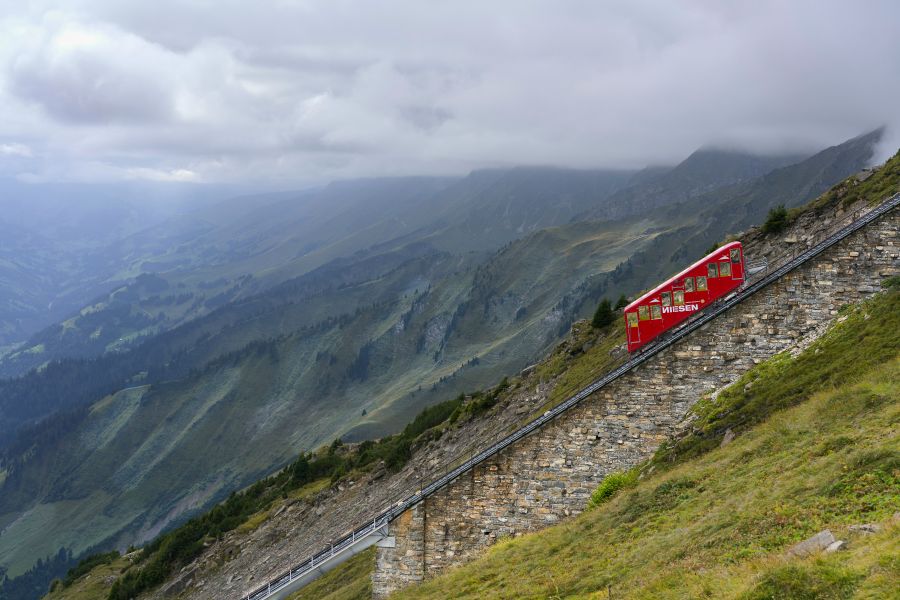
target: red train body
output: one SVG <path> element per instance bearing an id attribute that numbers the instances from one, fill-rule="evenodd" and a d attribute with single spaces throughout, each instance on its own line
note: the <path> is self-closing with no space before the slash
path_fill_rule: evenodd
<path id="1" fill-rule="evenodd" d="M 726 295 L 741 285 L 745 278 L 745 266 L 741 242 L 731 242 L 718 249 L 634 301 L 624 308 L 628 352 L 633 352 L 650 342 L 667 330 L 679 324 L 717 299 Z"/>

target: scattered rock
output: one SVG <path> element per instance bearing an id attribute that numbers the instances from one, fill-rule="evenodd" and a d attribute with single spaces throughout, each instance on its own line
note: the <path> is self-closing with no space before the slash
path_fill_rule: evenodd
<path id="1" fill-rule="evenodd" d="M 825 548 L 823 552 L 830 553 L 845 550 L 847 547 L 847 543 L 842 540 L 837 540 Z"/>
<path id="2" fill-rule="evenodd" d="M 196 567 L 194 567 L 178 578 L 166 586 L 162 588 L 162 593 L 163 597 L 168 598 L 176 597 L 190 587 L 194 580 L 194 576 L 196 571 Z"/>
<path id="3" fill-rule="evenodd" d="M 734 432 L 730 428 L 726 429 L 726 430 L 722 440 L 719 447 L 723 447 L 730 443 L 734 440 L 736 436 Z"/>
<path id="4" fill-rule="evenodd" d="M 625 344 L 621 344 L 623 345 L 618 345 L 612 348 L 609 353 L 609 356 L 614 357 L 618 357 L 622 356 L 626 354 L 626 348 Z"/>
<path id="5" fill-rule="evenodd" d="M 794 545 L 787 552 L 787 556 L 805 557 L 824 550 L 833 544 L 837 541 L 831 531 L 826 529 L 805 540 Z"/>
<path id="6" fill-rule="evenodd" d="M 864 524 L 852 525 L 848 527 L 848 530 L 853 533 L 866 534 L 873 534 L 878 532 L 882 529 L 881 525 L 873 523 Z"/>

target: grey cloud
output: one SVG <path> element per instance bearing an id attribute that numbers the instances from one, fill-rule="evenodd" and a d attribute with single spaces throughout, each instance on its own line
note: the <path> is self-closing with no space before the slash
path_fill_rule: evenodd
<path id="1" fill-rule="evenodd" d="M 50 115 L 63 121 L 99 124 L 118 121 L 131 121 L 154 122 L 166 119 L 171 115 L 171 106 L 167 103 L 166 90 L 152 81 L 132 77 L 94 57 L 78 57 L 62 65 L 51 65 L 34 61 L 20 61 L 10 73 L 10 90 L 24 100 L 34 102 L 45 108 Z"/>
<path id="2" fill-rule="evenodd" d="M 160 61 L 157 51 L 129 35 L 105 28 L 77 30 L 64 26 L 51 28 L 44 36 L 28 40 L 28 48 L 13 48 L 7 75 L 7 86 L 10 93 L 25 101 L 40 105 L 54 118 L 75 123 L 100 124 L 119 121 L 134 122 L 159 122 L 173 115 L 165 61 Z"/>
<path id="3" fill-rule="evenodd" d="M 363 68 L 372 64 L 373 60 L 347 56 L 333 56 L 321 51 L 292 47 L 278 48 L 239 47 L 235 51 L 235 58 L 249 65 L 282 69 L 300 74 L 309 73 L 321 73 L 338 77 L 353 75 Z"/>
<path id="4" fill-rule="evenodd" d="M 459 172 L 488 165 L 541 164 L 581 167 L 631 167 L 674 162 L 700 146 L 712 144 L 764 152 L 810 151 L 884 124 L 890 125 L 881 157 L 894 152 L 900 137 L 900 34 L 900 4 L 885 0 L 866 3 L 865 8 L 836 1 L 722 3 L 643 0 L 632 2 L 422 2 L 415 0 L 388 2 L 186 2 L 182 0 L 73 0 L 63 3 L 34 0 L 0 19 L 0 128 L 3 143 L 35 140 L 42 149 L 42 160 L 60 172 L 107 176 L 191 172 L 203 180 L 308 181 L 367 175 Z"/>
<path id="5" fill-rule="evenodd" d="M 401 109 L 401 114 L 414 126 L 419 129 L 426 131 L 433 131 L 449 120 L 453 117 L 452 113 L 448 110 L 432 106 L 409 106 Z"/>

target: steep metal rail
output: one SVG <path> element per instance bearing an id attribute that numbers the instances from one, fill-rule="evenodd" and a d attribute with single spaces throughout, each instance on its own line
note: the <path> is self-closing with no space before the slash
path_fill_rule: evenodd
<path id="1" fill-rule="evenodd" d="M 598 390 L 631 371 L 708 323 L 853 233 L 878 219 L 900 205 L 900 194 L 896 194 L 881 204 L 824 237 L 821 241 L 788 259 L 777 268 L 763 273 L 754 281 L 749 281 L 735 294 L 711 305 L 696 317 L 643 348 L 639 354 L 595 381 L 560 404 L 465 461 L 428 485 L 394 504 L 363 525 L 297 565 L 242 597 L 241 600 L 278 600 L 295 591 L 313 579 L 351 556 L 387 537 L 387 525 L 404 512 L 451 483 L 457 478 L 506 448 L 541 428 Z"/>

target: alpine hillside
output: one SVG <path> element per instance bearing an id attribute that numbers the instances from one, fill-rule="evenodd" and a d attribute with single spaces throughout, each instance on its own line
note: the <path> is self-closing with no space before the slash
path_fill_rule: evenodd
<path id="1" fill-rule="evenodd" d="M 398 432 L 418 410 L 469 390 L 482 388 L 530 364 L 560 340 L 575 321 L 590 314 L 600 297 L 635 293 L 653 276 L 640 266 L 654 255 L 659 271 L 678 264 L 788 197 L 808 198 L 868 164 L 878 131 L 784 167 L 795 158 L 762 159 L 748 155 L 705 151 L 650 179 L 667 194 L 658 198 L 651 213 L 641 208 L 612 220 L 578 221 L 628 182 L 628 173 L 524 169 L 478 172 L 460 180 L 418 178 L 333 184 L 298 205 L 301 215 L 289 219 L 295 199 L 269 198 L 255 211 L 241 210 L 238 202 L 211 211 L 221 223 L 166 254 L 177 269 L 145 273 L 47 333 L 43 341 L 7 356 L 7 365 L 36 364 L 72 343 L 77 358 L 66 358 L 0 384 L 0 437 L 4 475 L 0 500 L 0 562 L 13 578 L 62 548 L 76 556 L 94 548 L 122 548 L 144 542 L 305 452 L 339 437 L 350 443 Z M 109 337 L 137 335 L 134 343 L 108 348 Z M 701 184 L 699 163 L 728 169 L 708 171 L 709 183 Z M 190 296 L 209 282 L 208 299 L 201 302 Z M 712 198 L 707 190 L 724 184 L 721 195 Z M 723 214 L 713 214 L 720 201 L 731 208 Z M 645 173 L 633 185 L 649 185 Z"/>
<path id="2" fill-rule="evenodd" d="M 120 558 L 113 556 L 98 568 L 108 575 L 90 578 L 56 590 L 54 597 L 102 597 L 119 598 L 146 591 L 153 597 L 180 595 L 193 598 L 216 598 L 218 593 L 236 594 L 257 584 L 247 578 L 252 574 L 263 579 L 298 558 L 299 549 L 319 547 L 343 532 L 347 525 L 363 518 L 364 508 L 384 505 L 434 477 L 447 465 L 505 431 L 546 410 L 623 359 L 621 323 L 617 323 L 598 330 L 580 321 L 561 345 L 538 364 L 483 391 L 450 399 L 424 412 L 401 432 L 374 443 L 350 444 L 336 442 L 289 464 L 285 470 L 250 487 L 245 493 L 234 496 L 214 510 L 157 539 L 142 551 Z M 703 412 L 705 404 L 698 405 L 698 418 L 711 420 L 709 427 L 699 429 L 721 437 L 729 427 L 743 441 L 745 431 L 769 418 L 773 411 L 805 401 L 820 388 L 813 385 L 789 386 L 790 381 L 839 381 L 847 385 L 848 398 L 859 392 L 851 386 L 865 377 L 874 377 L 869 385 L 882 386 L 885 373 L 871 370 L 896 355 L 897 343 L 893 325 L 895 292 L 886 292 L 871 304 L 854 310 L 838 328 L 796 359 L 781 359 L 776 368 L 760 367 L 759 374 L 752 375 L 753 386 L 743 382 L 719 396 L 730 401 L 729 410 Z M 788 212 L 784 225 L 746 232 L 741 235 L 748 258 L 777 258 L 789 244 L 805 238 L 845 210 L 879 200 L 900 190 L 900 157 L 896 157 L 869 176 L 849 178 L 809 205 Z M 637 495 L 645 492 L 651 500 L 613 504 L 621 512 L 631 506 L 648 504 L 645 511 L 627 517 L 655 519 L 660 532 L 662 549 L 688 556 L 670 532 L 666 534 L 667 520 L 677 518 L 676 513 L 662 513 L 681 503 L 680 490 L 675 505 L 668 501 L 657 507 L 651 501 L 660 488 L 669 489 L 664 482 L 673 462 L 681 464 L 711 448 L 706 432 L 672 442 L 643 472 L 647 482 L 637 484 Z M 891 495 L 882 489 L 894 467 L 878 461 L 861 463 L 859 475 L 874 499 L 863 506 L 854 492 L 842 497 L 841 505 L 826 504 L 837 511 L 848 511 L 840 522 L 832 520 L 832 513 L 819 513 L 821 524 L 837 527 L 851 523 L 850 518 L 884 520 L 891 514 Z M 760 536 L 775 535 L 773 543 L 766 542 L 753 554 L 739 549 L 737 571 L 721 572 L 719 577 L 733 577 L 732 589 L 745 589 L 749 584 L 748 573 L 759 572 L 759 557 L 801 538 L 818 521 L 804 520 L 805 525 L 781 533 L 767 529 Z M 517 594 L 546 596 L 546 585 L 560 585 L 563 591 L 576 580 L 560 574 L 560 582 L 534 582 L 520 575 L 510 574 L 518 583 L 511 587 L 500 574 L 491 576 L 492 586 L 481 585 L 485 581 L 476 575 L 474 585 L 464 579 L 458 580 L 459 590 L 476 594 L 496 593 L 498 597 L 513 597 Z M 768 467 L 790 479 L 795 463 L 783 463 L 779 448 L 752 443 L 759 469 L 741 471 L 740 477 L 766 477 Z M 737 489 L 725 486 L 726 479 L 714 479 L 721 468 L 695 461 L 683 468 L 708 474 L 701 476 L 689 475 L 694 484 L 683 489 L 709 488 L 714 496 L 703 496 L 698 506 L 723 505 L 716 501 L 718 490 Z M 606 585 L 634 587 L 624 566 L 616 566 L 607 577 L 601 569 L 594 579 L 587 578 L 593 590 L 571 588 L 570 594 L 601 593 Z M 365 568 L 357 560 L 348 571 L 358 575 L 343 578 L 357 594 L 365 594 Z M 793 499 L 797 511 L 814 510 L 822 489 L 817 487 Z M 879 434 L 883 415 L 866 421 L 873 431 L 863 434 L 891 445 L 891 438 Z M 828 358 L 851 348 L 859 360 L 834 361 Z M 98 413 L 126 399 L 114 396 L 91 409 Z M 750 388 L 770 390 L 746 406 Z M 423 593 L 441 594 L 447 584 L 421 588 Z M 830 426 L 837 437 L 843 436 L 841 420 L 832 420 Z M 572 551 L 576 557 L 590 541 L 579 535 L 575 541 L 582 545 Z M 873 403 L 871 410 L 890 410 L 891 402 Z M 759 505 L 759 515 L 771 511 L 764 503 L 778 500 L 774 495 Z M 812 434 L 796 439 L 797 445 L 816 442 Z M 321 583 L 339 587 L 340 574 Z M 333 587 L 334 598 L 362 596 L 345 594 Z M 508 561 L 502 557 L 489 565 L 508 566 Z M 494 552 L 501 553 L 518 546 L 501 545 Z M 815 374 L 801 379 L 791 369 Z M 132 565 L 121 578 L 110 574 Z M 822 409 L 812 408 L 803 415 L 819 415 Z M 871 334 L 859 337 L 861 322 Z M 732 456 L 749 456 L 743 446 Z M 821 172 L 821 168 L 806 164 L 804 170 Z M 599 512 L 592 511 L 569 530 Z M 541 536 L 528 538 L 529 543 L 540 543 Z M 823 478 L 829 477 L 831 466 L 821 472 Z M 709 547 L 715 548 L 719 538 L 711 538 Z M 604 523 L 618 523 L 616 513 L 611 518 Z M 822 427 L 822 423 L 808 426 L 811 431 Z M 643 528 L 654 535 L 657 527 Z M 682 576 L 673 571 L 671 582 Z M 809 577 L 821 577 L 813 568 Z M 637 588 L 636 598 L 647 588 Z M 123 393 L 142 394 L 141 389 Z M 885 387 L 883 394 L 896 394 Z M 865 588 L 857 576 L 857 587 Z M 851 443 L 847 452 L 857 451 Z M 759 187 L 771 186 L 771 179 Z M 748 534 L 751 545 L 758 543 Z M 606 275 L 612 281 L 615 271 Z M 694 510 L 688 502 L 685 511 Z M 746 433 L 747 440 L 757 433 Z"/>

